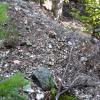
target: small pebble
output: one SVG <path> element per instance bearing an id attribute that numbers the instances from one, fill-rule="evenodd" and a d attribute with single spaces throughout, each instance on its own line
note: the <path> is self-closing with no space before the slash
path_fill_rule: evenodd
<path id="1" fill-rule="evenodd" d="M 44 99 L 44 93 L 40 92 L 42 93 L 38 93 L 36 96 L 36 100 L 40 100 Z"/>
<path id="2" fill-rule="evenodd" d="M 72 43 L 73 42 L 68 41 L 68 45 L 70 45 L 71 47 Z"/>
<path id="3" fill-rule="evenodd" d="M 49 43 L 49 48 L 52 49 L 52 45 L 50 44 Z"/>

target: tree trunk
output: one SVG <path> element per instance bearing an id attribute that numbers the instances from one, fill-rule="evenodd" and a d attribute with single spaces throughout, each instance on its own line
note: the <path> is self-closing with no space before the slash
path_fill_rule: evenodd
<path id="1" fill-rule="evenodd" d="M 55 18 L 55 19 L 59 20 L 58 19 L 62 17 L 63 4 L 63 1 L 65 0 L 52 0 L 52 11 Z"/>
<path id="2" fill-rule="evenodd" d="M 62 17 L 63 4 L 64 0 L 32 0 L 38 2 L 39 2 L 41 7 L 43 7 L 43 6 L 48 10 L 52 11 L 53 14 L 55 19 L 57 20 Z"/>

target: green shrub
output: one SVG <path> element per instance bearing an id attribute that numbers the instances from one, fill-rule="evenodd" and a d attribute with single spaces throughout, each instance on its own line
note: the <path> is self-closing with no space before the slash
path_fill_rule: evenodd
<path id="1" fill-rule="evenodd" d="M 92 34 L 96 28 L 100 28 L 100 1 L 98 0 L 84 0 L 83 4 L 78 4 L 76 5 L 80 5 L 84 7 L 85 8 L 81 11 L 80 9 L 73 7 L 72 6 L 71 12 L 72 10 L 72 15 L 77 19 L 84 23 L 86 28 L 85 27 L 85 31 L 88 31 L 90 33 L 91 30 Z M 100 32 L 98 32 L 97 35 L 100 35 Z"/>
<path id="2" fill-rule="evenodd" d="M 2 100 L 26 100 L 26 96 L 23 95 L 23 96 L 19 94 L 19 90 L 22 88 L 24 88 L 22 87 L 28 84 L 28 82 L 25 78 L 24 80 L 24 76 L 20 73 L 18 73 L 12 76 L 7 79 L 5 79 L 1 81 L 0 82 L 0 100 L 1 100 L 2 97 Z"/>

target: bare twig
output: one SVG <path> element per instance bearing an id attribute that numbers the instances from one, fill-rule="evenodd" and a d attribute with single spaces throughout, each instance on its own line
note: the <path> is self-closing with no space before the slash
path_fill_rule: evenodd
<path id="1" fill-rule="evenodd" d="M 92 78 L 90 76 L 86 75 L 80 75 L 76 77 L 68 88 L 68 85 L 67 88 L 64 90 L 58 93 L 60 94 L 56 95 L 58 96 L 56 100 L 58 100 L 60 95 L 61 95 L 69 90 L 69 89 L 80 86 L 86 86 L 87 85 L 89 87 L 93 87 L 99 85 L 100 85 L 100 82 L 95 82 L 87 84 L 82 84 L 74 85 L 75 82 L 80 78 L 86 78 L 84 79 Z"/>
<path id="2" fill-rule="evenodd" d="M 62 85 L 62 84 L 64 81 L 65 75 L 67 71 L 68 67 L 70 63 L 72 51 L 73 49 L 73 45 L 70 51 L 68 62 L 66 66 L 65 70 L 62 77 L 62 80 L 59 86 L 57 95 L 56 96 L 56 100 L 60 99 L 59 98 Z"/>
<path id="3" fill-rule="evenodd" d="M 80 86 L 84 86 L 82 87 L 86 86 L 90 87 L 94 87 L 98 85 L 100 85 L 100 82 L 96 82 L 90 83 L 86 84 L 88 83 L 84 84 L 80 84 L 76 85 L 74 83 L 80 78 L 86 78 L 84 79 L 92 78 L 90 76 L 86 75 L 78 75 L 73 81 L 69 87 L 68 86 L 63 88 L 65 88 L 65 90 L 64 90 L 60 92 L 59 91 L 58 97 L 58 99 L 57 100 L 59 99 L 59 96 L 66 92 L 72 88 L 79 87 Z"/>
<path id="4" fill-rule="evenodd" d="M 59 96 L 71 89 L 73 88 L 80 87 L 86 87 L 84 86 L 91 87 L 95 87 L 96 85 L 100 85 L 100 83 L 95 83 L 91 84 L 82 84 L 74 85 L 73 83 L 73 85 L 66 88 L 65 86 L 65 90 L 61 91 L 59 94 Z"/>

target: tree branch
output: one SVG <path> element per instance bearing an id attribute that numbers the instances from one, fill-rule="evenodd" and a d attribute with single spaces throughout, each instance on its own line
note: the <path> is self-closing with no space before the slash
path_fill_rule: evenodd
<path id="1" fill-rule="evenodd" d="M 66 66 L 65 70 L 62 77 L 62 80 L 59 86 L 57 95 L 56 96 L 56 100 L 60 99 L 59 98 L 62 85 L 62 84 L 64 81 L 65 75 L 67 71 L 68 67 L 70 63 L 72 51 L 73 49 L 73 45 L 70 51 L 68 62 Z"/>

